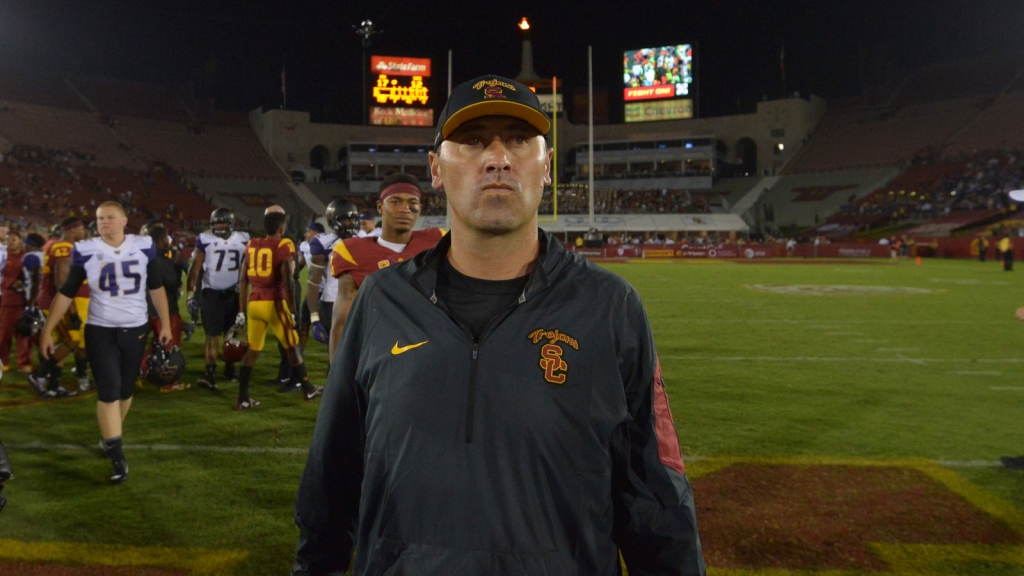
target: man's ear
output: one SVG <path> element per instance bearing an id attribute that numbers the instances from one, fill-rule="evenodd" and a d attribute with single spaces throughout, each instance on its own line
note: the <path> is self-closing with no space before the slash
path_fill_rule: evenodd
<path id="1" fill-rule="evenodd" d="M 430 170 L 432 189 L 439 190 L 443 188 L 443 180 L 441 172 L 439 147 L 438 152 L 432 151 L 428 153 L 428 159 Z M 443 145 L 444 141 L 440 144 Z"/>

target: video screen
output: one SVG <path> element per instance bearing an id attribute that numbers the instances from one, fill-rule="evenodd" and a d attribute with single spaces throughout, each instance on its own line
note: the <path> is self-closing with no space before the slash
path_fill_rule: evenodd
<path id="1" fill-rule="evenodd" d="M 624 80 L 624 97 L 625 101 L 671 98 L 680 98 L 689 97 L 691 90 L 690 86 L 693 82 L 693 50 L 690 44 L 688 44 L 625 51 L 623 60 Z"/>

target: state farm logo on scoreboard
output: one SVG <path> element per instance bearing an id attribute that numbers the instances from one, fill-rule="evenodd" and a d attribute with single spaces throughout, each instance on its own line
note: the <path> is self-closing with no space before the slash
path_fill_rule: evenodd
<path id="1" fill-rule="evenodd" d="M 430 90 L 424 79 L 431 77 L 431 59 L 425 58 L 386 56 L 371 56 L 371 70 L 377 77 L 370 95 L 376 103 L 383 106 L 373 106 L 370 111 L 370 123 L 380 125 L 415 126 L 433 126 L 433 110 L 427 107 L 430 99 Z"/>
<path id="2" fill-rule="evenodd" d="M 427 58 L 397 57 L 388 56 L 371 56 L 371 69 L 374 73 L 395 76 L 412 76 L 431 77 L 431 60 Z"/>

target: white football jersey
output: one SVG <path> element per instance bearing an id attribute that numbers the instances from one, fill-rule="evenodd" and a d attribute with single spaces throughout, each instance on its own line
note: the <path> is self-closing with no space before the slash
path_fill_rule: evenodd
<path id="1" fill-rule="evenodd" d="M 157 256 L 151 237 L 127 234 L 122 244 L 116 248 L 109 245 L 99 237 L 79 241 L 73 246 L 70 265 L 83 267 L 86 272 L 90 295 L 87 323 L 95 326 L 129 328 L 140 326 L 148 322 L 146 295 L 147 267 Z"/>
<path id="2" fill-rule="evenodd" d="M 299 244 L 298 250 L 302 257 L 306 266 L 310 265 L 310 260 L 311 256 L 310 251 L 310 246 L 308 241 L 304 241 Z"/>
<path id="3" fill-rule="evenodd" d="M 204 251 L 205 257 L 202 282 L 203 287 L 219 290 L 237 289 L 239 281 L 239 272 L 250 237 L 248 233 L 235 231 L 225 240 L 209 232 L 203 232 L 196 239 L 196 250 Z"/>
<path id="4" fill-rule="evenodd" d="M 5 244 L 0 243 L 0 270 L 2 270 L 6 264 L 8 256 L 8 252 L 7 247 Z"/>
<path id="5" fill-rule="evenodd" d="M 368 233 L 361 229 L 359 230 L 358 235 L 359 238 L 372 237 L 380 237 L 382 233 L 382 228 L 378 227 L 379 228 L 374 228 L 374 230 Z"/>
<path id="6" fill-rule="evenodd" d="M 310 241 L 310 251 L 312 256 L 322 255 L 326 258 L 326 262 L 320 286 L 320 300 L 325 302 L 332 303 L 336 300 L 337 292 L 337 281 L 327 281 L 330 276 L 328 269 L 332 251 L 335 245 L 338 241 L 338 236 L 332 232 L 328 232 L 323 234 L 319 234 Z"/>

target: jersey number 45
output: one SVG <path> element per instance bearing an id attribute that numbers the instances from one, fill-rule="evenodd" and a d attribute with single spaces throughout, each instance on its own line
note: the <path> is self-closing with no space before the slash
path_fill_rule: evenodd
<path id="1" fill-rule="evenodd" d="M 136 294 L 140 291 L 142 279 L 141 274 L 131 269 L 141 263 L 137 260 L 120 261 L 120 275 L 116 263 L 110 262 L 103 264 L 100 270 L 98 286 L 100 290 L 107 292 L 113 297 Z M 124 289 L 130 284 L 130 288 Z"/>

